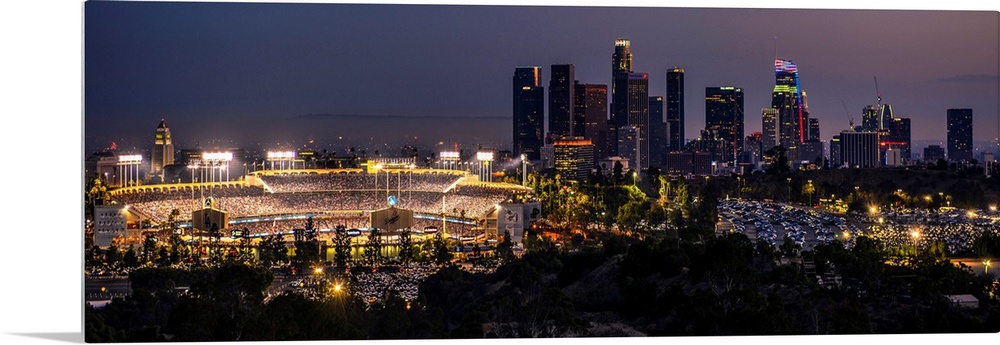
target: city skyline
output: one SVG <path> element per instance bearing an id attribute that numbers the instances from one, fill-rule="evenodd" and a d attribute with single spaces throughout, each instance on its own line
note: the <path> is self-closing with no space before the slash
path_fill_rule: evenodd
<path id="1" fill-rule="evenodd" d="M 356 128 L 301 125 L 299 120 L 329 116 L 359 120 L 394 118 L 463 118 L 493 123 L 511 117 L 510 70 L 519 65 L 537 65 L 546 80 L 554 64 L 574 64 L 576 80 L 589 84 L 613 84 L 608 64 L 615 38 L 631 40 L 632 70 L 649 74 L 649 95 L 666 96 L 666 73 L 676 66 L 685 69 L 685 89 L 724 85 L 740 85 L 746 93 L 746 110 L 768 107 L 775 77 L 770 65 L 776 56 L 798 64 L 803 88 L 810 91 L 810 114 L 823 124 L 826 141 L 853 120 L 860 124 L 863 106 L 877 103 L 873 77 L 878 77 L 882 104 L 892 104 L 897 115 L 913 119 L 913 140 L 944 140 L 945 110 L 951 108 L 970 108 L 975 110 L 975 141 L 993 141 L 997 134 L 997 32 L 994 12 L 636 8 L 303 4 L 87 3 L 85 7 L 85 146 L 89 152 L 116 140 L 148 142 L 149 129 L 164 118 L 171 124 L 177 144 L 223 140 L 303 141 L 355 135 Z M 683 136 L 690 141 L 705 127 L 702 94 L 686 92 Z M 478 143 L 512 145 L 508 129 L 480 125 Z M 761 19 L 776 16 L 788 22 L 810 22 L 809 30 L 790 31 Z M 423 135 L 424 128 L 407 127 L 400 133 L 385 133 L 386 140 Z M 630 18 L 628 25 L 614 23 L 598 28 L 584 24 L 603 18 Z M 756 110 L 746 120 L 746 133 L 762 130 Z M 496 18 L 514 18 L 533 24 L 534 31 Z M 554 21 L 572 17 L 572 23 L 559 26 Z M 440 124 L 428 124 L 427 133 L 440 129 Z M 363 29 L 369 21 L 382 24 L 372 29 Z M 736 30 L 719 28 L 722 22 Z M 455 141 L 470 141 L 456 134 Z M 269 23 L 267 31 L 256 23 Z M 276 128 L 275 123 L 296 129 Z"/>

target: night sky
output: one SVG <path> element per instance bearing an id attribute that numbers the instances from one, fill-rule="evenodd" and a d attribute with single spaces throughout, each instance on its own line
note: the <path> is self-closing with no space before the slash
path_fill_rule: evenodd
<path id="1" fill-rule="evenodd" d="M 704 126 L 704 87 L 729 85 L 744 88 L 746 132 L 761 130 L 760 109 L 770 105 L 775 54 L 796 61 L 812 115 L 820 120 L 823 141 L 848 126 L 849 116 L 860 124 L 862 107 L 876 102 L 875 76 L 884 103 L 892 104 L 897 116 L 911 117 L 913 140 L 944 140 L 946 108 L 973 108 L 975 141 L 991 141 L 998 136 L 1000 30 L 998 12 L 936 11 L 810 10 L 470 6 L 305 4 L 85 2 L 84 10 L 84 145 L 88 152 L 115 141 L 121 146 L 147 148 L 160 118 L 165 118 L 179 147 L 210 146 L 226 139 L 239 145 L 317 142 L 340 140 L 380 142 L 420 137 L 420 143 L 454 140 L 509 149 L 511 137 L 511 77 L 516 65 L 541 65 L 546 88 L 551 64 L 575 63 L 577 81 L 610 85 L 614 39 L 630 38 L 635 71 L 650 73 L 650 95 L 665 95 L 666 71 L 675 65 L 686 69 L 686 139 L 692 140 Z"/>

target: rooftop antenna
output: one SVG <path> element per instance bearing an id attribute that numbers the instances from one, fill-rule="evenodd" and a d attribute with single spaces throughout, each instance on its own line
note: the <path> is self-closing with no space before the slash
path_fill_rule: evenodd
<path id="1" fill-rule="evenodd" d="M 876 111 L 878 112 L 877 117 L 878 115 L 878 129 L 885 129 L 885 122 L 883 105 L 881 103 L 882 99 L 879 90 L 877 82 L 877 77 L 873 75 L 876 90 L 877 102 L 877 107 Z"/>
<path id="2" fill-rule="evenodd" d="M 775 58 L 773 59 L 777 60 L 778 59 L 777 50 L 777 38 L 775 35 L 774 40 L 774 54 Z"/>

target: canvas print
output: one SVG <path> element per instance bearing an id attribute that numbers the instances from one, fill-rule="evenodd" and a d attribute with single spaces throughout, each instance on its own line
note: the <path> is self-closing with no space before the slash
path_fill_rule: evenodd
<path id="1" fill-rule="evenodd" d="M 85 341 L 95 343 L 314 340 L 639 337 L 945 333 L 1000 333 L 1000 165 L 998 13 L 963 11 L 593 7 L 85 1 L 84 5 L 83 184 L 83 292 Z"/>

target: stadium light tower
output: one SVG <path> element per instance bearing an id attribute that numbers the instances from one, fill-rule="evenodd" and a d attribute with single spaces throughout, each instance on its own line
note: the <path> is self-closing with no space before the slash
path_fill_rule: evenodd
<path id="1" fill-rule="evenodd" d="M 492 167 L 491 165 L 494 158 L 494 155 L 492 151 L 481 151 L 477 153 L 477 160 L 481 162 L 479 165 L 479 170 L 480 180 L 483 181 L 491 182 L 491 175 Z"/>
<path id="2" fill-rule="evenodd" d="M 228 168 L 230 163 L 233 159 L 233 152 L 206 152 L 202 154 L 202 161 L 207 162 L 210 169 L 210 179 L 214 180 L 215 174 L 215 169 L 219 168 L 219 179 L 221 182 L 223 170 L 226 174 L 226 181 L 229 181 L 229 170 Z"/>
<path id="3" fill-rule="evenodd" d="M 142 155 L 118 155 L 119 177 L 119 185 L 127 187 L 128 184 L 139 175 L 139 166 L 142 162 Z"/>
<path id="4" fill-rule="evenodd" d="M 526 186 L 526 177 L 527 173 L 526 168 L 527 163 L 526 162 L 526 154 L 521 153 L 520 157 L 522 165 L 522 186 Z"/>

